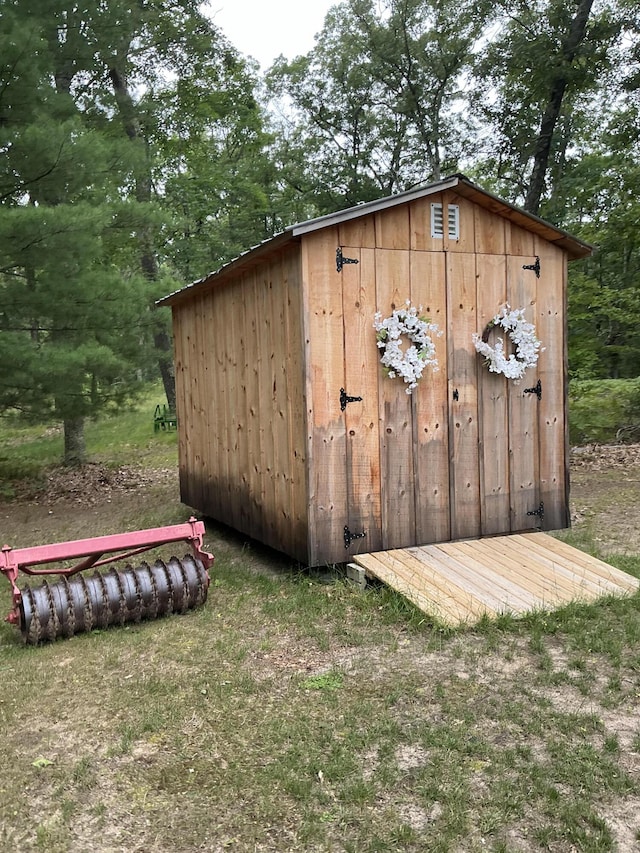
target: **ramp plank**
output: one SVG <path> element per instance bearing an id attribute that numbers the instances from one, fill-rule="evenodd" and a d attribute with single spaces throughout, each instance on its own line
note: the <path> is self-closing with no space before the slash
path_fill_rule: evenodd
<path id="1" fill-rule="evenodd" d="M 540 572 L 546 572 L 554 575 L 574 590 L 574 598 L 577 591 L 593 598 L 610 593 L 615 595 L 619 590 L 619 585 L 612 581 L 588 570 L 578 562 L 579 558 L 564 555 L 545 547 L 542 543 L 534 540 L 518 540 L 514 536 L 515 541 L 510 545 L 517 553 L 527 553 L 533 556 Z"/>
<path id="2" fill-rule="evenodd" d="M 640 581 L 616 568 L 544 533 L 536 532 L 465 540 L 357 555 L 352 559 L 368 573 L 400 592 L 431 617 L 446 625 L 475 624 L 484 614 L 493 618 L 504 611 L 519 615 L 536 610 L 550 610 L 574 601 L 593 601 L 602 596 L 632 594 L 640 588 Z"/>
<path id="3" fill-rule="evenodd" d="M 498 538 L 492 545 L 500 556 L 501 563 L 507 573 L 514 574 L 520 578 L 526 578 L 529 583 L 544 585 L 546 592 L 551 591 L 561 599 L 566 592 L 566 601 L 571 600 L 575 594 L 575 584 L 571 572 L 563 573 L 559 565 L 550 564 L 541 560 L 537 555 L 533 554 L 531 548 L 521 548 L 509 538 L 509 542 L 505 543 Z M 479 547 L 483 549 L 488 547 L 487 543 L 480 543 Z"/>
<path id="4" fill-rule="evenodd" d="M 393 553 L 396 557 L 413 570 L 414 574 L 418 574 L 425 595 L 431 595 L 433 586 L 439 589 L 445 600 L 451 608 L 461 612 L 463 620 L 468 618 L 469 611 L 479 618 L 486 613 L 493 615 L 497 613 L 486 601 L 482 601 L 473 595 L 471 591 L 462 584 L 456 584 L 428 563 L 422 560 L 407 549 L 403 549 Z"/>
<path id="5" fill-rule="evenodd" d="M 465 542 L 458 544 L 457 548 L 463 553 L 480 553 L 488 559 L 492 559 L 501 564 L 502 568 L 512 579 L 515 583 L 519 584 L 537 598 L 538 607 L 544 607 L 547 601 L 570 601 L 573 596 L 570 582 L 563 583 L 563 579 L 557 578 L 551 573 L 537 571 L 527 564 L 523 564 L 503 553 L 501 549 L 493 544 L 486 546 L 486 551 L 480 543 L 469 543 Z"/>
<path id="6" fill-rule="evenodd" d="M 573 559 L 575 564 L 583 566 L 596 576 L 606 579 L 611 579 L 614 583 L 631 591 L 637 590 L 640 586 L 640 581 L 632 576 L 604 562 L 561 541 L 541 533 L 520 534 L 527 540 L 533 542 L 544 543 L 546 547 L 558 554 L 564 554 Z"/>
<path id="7" fill-rule="evenodd" d="M 401 564 L 397 561 L 386 551 L 379 554 L 369 554 L 359 555 L 354 560 L 370 574 L 398 591 L 411 601 L 420 609 L 440 622 L 449 625 L 456 625 L 463 622 L 466 614 L 464 609 L 457 606 L 456 601 L 441 595 L 435 585 L 431 588 L 429 596 L 422 594 L 418 586 L 406 577 Z M 383 555 L 384 559 L 377 559 Z"/>
<path id="8" fill-rule="evenodd" d="M 450 572 L 454 575 L 465 579 L 467 584 L 474 584 L 484 590 L 484 594 L 497 612 L 513 611 L 517 612 L 535 603 L 528 592 L 512 582 L 504 573 L 496 572 L 490 563 L 480 563 L 472 558 L 468 557 L 458 561 L 443 548 L 435 546 L 421 549 L 430 561 L 435 561 L 441 566 L 441 570 Z"/>

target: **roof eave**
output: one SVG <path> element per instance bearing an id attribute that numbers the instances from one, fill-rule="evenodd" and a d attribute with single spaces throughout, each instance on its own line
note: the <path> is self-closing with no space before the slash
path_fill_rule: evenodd
<path id="1" fill-rule="evenodd" d="M 156 302 L 157 307 L 170 306 L 191 296 L 194 289 L 200 290 L 210 284 L 223 283 L 226 278 L 237 271 L 246 269 L 263 259 L 267 255 L 293 241 L 298 241 L 304 235 L 448 190 L 455 190 L 462 196 L 478 204 L 488 210 L 536 234 L 551 243 L 563 249 L 571 260 L 588 257 L 593 253 L 594 247 L 563 230 L 530 213 L 505 201 L 472 182 L 465 175 L 456 174 L 426 186 L 420 186 L 396 195 L 360 204 L 350 208 L 290 226 L 279 234 L 250 249 L 217 270 L 185 287 L 166 296 Z"/>
<path id="2" fill-rule="evenodd" d="M 299 223 L 290 228 L 294 236 L 301 236 L 326 227 L 337 225 L 370 214 L 445 191 L 455 189 L 460 195 L 501 216 L 537 234 L 552 243 L 564 249 L 571 259 L 585 258 L 593 253 L 594 247 L 563 230 L 528 212 L 499 198 L 471 181 L 464 175 L 456 174 L 426 186 L 420 186 L 396 195 L 357 205 L 348 209 Z"/>
<path id="3" fill-rule="evenodd" d="M 456 175 L 426 186 L 417 187 L 395 195 L 359 204 L 350 208 L 293 225 L 291 229 L 294 236 L 300 236 L 317 230 L 346 222 L 357 218 L 384 210 L 456 187 L 460 180 L 460 176 Z"/>
<path id="4" fill-rule="evenodd" d="M 156 301 L 156 307 L 170 306 L 191 296 L 194 289 L 200 290 L 206 287 L 207 283 L 219 283 L 239 269 L 246 269 L 258 262 L 271 253 L 280 249 L 296 239 L 290 227 L 284 231 L 265 241 L 257 246 L 253 247 L 215 271 L 211 272 L 202 278 Z"/>
<path id="5" fill-rule="evenodd" d="M 594 246 L 553 225 L 537 216 L 507 202 L 490 192 L 478 186 L 463 176 L 459 176 L 458 190 L 461 195 L 512 222 L 542 237 L 551 243 L 564 249 L 572 260 L 588 257 L 596 250 Z"/>

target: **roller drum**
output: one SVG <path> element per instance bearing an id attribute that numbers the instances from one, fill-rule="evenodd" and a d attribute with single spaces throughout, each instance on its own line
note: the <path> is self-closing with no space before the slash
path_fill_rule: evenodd
<path id="1" fill-rule="evenodd" d="M 44 581 L 41 586 L 33 588 L 27 586 L 21 590 L 20 615 L 20 626 L 25 641 L 30 644 L 72 636 L 77 633 L 156 618 L 173 613 L 183 613 L 204 603 L 207 596 L 209 576 L 201 561 L 189 555 L 181 559 L 173 557 L 166 563 L 159 559 L 151 566 L 146 562 L 136 567 L 128 566 L 121 570 L 113 568 L 105 573 L 96 572 L 91 578 L 80 574 L 51 583 Z"/>

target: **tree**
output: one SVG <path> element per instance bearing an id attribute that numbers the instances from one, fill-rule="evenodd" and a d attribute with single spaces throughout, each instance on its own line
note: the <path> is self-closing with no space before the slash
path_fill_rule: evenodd
<path id="1" fill-rule="evenodd" d="M 136 302 L 135 277 L 124 278 L 110 261 L 115 247 L 127 241 L 127 229 L 138 215 L 119 199 L 118 189 L 125 167 L 120 147 L 83 123 L 52 54 L 40 21 L 23 19 L 19 9 L 7 11 L 0 50 L 0 317 L 0 357 L 4 366 L 0 392 L 0 403 L 40 417 L 51 415 L 64 422 L 65 462 L 75 464 L 84 461 L 83 423 L 86 418 L 130 393 L 134 365 L 139 359 L 139 330 L 129 319 Z"/>
<path id="2" fill-rule="evenodd" d="M 573 116 L 570 145 L 564 153 L 561 165 L 551 172 L 553 192 L 544 199 L 544 215 L 595 245 L 594 256 L 569 267 L 569 352 L 571 374 L 581 378 L 627 378 L 637 375 L 640 362 L 640 335 L 637 328 L 640 311 L 640 246 L 637 236 L 640 208 L 637 188 L 640 177 L 640 125 L 638 28 L 640 24 L 638 7 L 619 2 L 610 8 L 609 32 L 618 35 L 606 44 L 608 60 L 601 63 L 601 74 L 593 85 L 594 93 Z"/>
<path id="3" fill-rule="evenodd" d="M 134 358 L 136 370 L 143 369 L 147 341 L 153 341 L 170 406 L 175 403 L 168 311 L 155 311 L 154 300 L 181 285 L 205 256 L 223 262 L 247 235 L 268 236 L 273 209 L 257 185 L 266 173 L 261 155 L 264 144 L 260 113 L 252 93 L 254 82 L 233 48 L 190 0 L 178 0 L 169 6 L 156 0 L 138 0 L 136 4 L 88 2 L 80 5 L 63 0 L 16 0 L 6 5 L 0 98 L 0 153 L 4 188 L 0 242 L 4 250 L 0 291 L 4 351 L 15 354 L 15 380 L 5 382 L 4 402 L 64 418 L 66 435 L 75 435 L 79 450 L 66 455 L 81 458 L 81 427 L 84 417 L 131 386 L 126 379 L 134 372 L 127 359 Z M 199 203 L 186 191 L 196 180 Z M 244 217 L 243 233 L 232 233 L 239 218 Z M 63 382 L 65 358 L 70 370 Z M 180 239 L 181 228 L 191 245 Z"/>
<path id="4" fill-rule="evenodd" d="M 475 164 L 482 174 L 487 174 L 499 193 L 521 204 L 534 215 L 543 211 L 565 169 L 567 154 L 580 135 L 581 128 L 593 109 L 594 99 L 611 64 L 623 30 L 623 18 L 616 10 L 615 2 L 600 4 L 595 12 L 593 0 L 533 0 L 519 0 L 516 4 L 510 3 L 500 12 L 498 36 L 487 41 L 474 74 L 474 110 L 481 118 L 477 136 L 483 141 Z"/>
<path id="5" fill-rule="evenodd" d="M 168 5 L 160 0 L 139 0 L 134 4 L 116 1 L 107 5 L 91 2 L 80 9 L 66 0 L 56 0 L 63 5 L 56 33 L 62 52 L 70 56 L 69 75 L 77 102 L 115 132 L 114 114 L 134 154 L 133 183 L 128 192 L 151 212 L 138 229 L 139 269 L 146 280 L 150 305 L 165 292 L 171 277 L 184 272 L 190 277 L 194 264 L 175 264 L 184 252 L 176 251 L 178 221 L 183 223 L 196 260 L 211 229 L 201 229 L 201 222 L 212 222 L 225 207 L 255 222 L 263 213 L 264 204 L 248 169 L 234 170 L 233 144 L 226 145 L 233 135 L 236 141 L 254 135 L 244 147 L 261 146 L 258 112 L 252 93 L 253 83 L 234 48 L 203 14 L 197 0 L 180 0 Z M 167 311 L 151 312 L 153 339 L 168 402 L 173 409 L 175 400 L 172 353 Z M 210 210 L 207 214 L 191 198 L 185 210 L 185 177 L 192 182 L 195 177 L 207 197 Z M 241 191 L 253 190 L 253 204 L 245 198 L 229 204 L 234 182 Z M 219 246 L 219 262 L 228 258 L 231 246 Z M 206 178 L 192 171 L 194 161 L 199 167 L 206 163 Z M 246 230 L 264 236 L 259 220 Z"/>
<path id="6" fill-rule="evenodd" d="M 609 122 L 599 129 L 592 128 L 591 151 L 583 151 L 571 161 L 557 188 L 565 203 L 565 225 L 595 246 L 594 256 L 569 271 L 569 341 L 571 373 L 581 378 L 629 378 L 637 375 L 640 361 L 640 240 L 638 233 L 640 218 L 640 200 L 637 189 L 640 181 L 640 134 L 635 107 L 627 104 L 611 116 Z"/>
<path id="7" fill-rule="evenodd" d="M 330 11 L 312 52 L 289 63 L 279 59 L 267 77 L 273 96 L 284 96 L 293 106 L 279 130 L 286 155 L 280 157 L 288 182 L 316 200 L 320 213 L 405 189 L 422 181 L 440 178 L 443 171 L 454 171 L 464 149 L 463 80 L 472 65 L 478 41 L 493 12 L 487 2 L 439 0 L 350 0 Z M 297 170 L 287 169 L 286 162 L 292 154 Z"/>
<path id="8" fill-rule="evenodd" d="M 205 68 L 195 76 L 180 80 L 175 90 L 162 93 L 157 101 L 156 120 L 150 138 L 157 153 L 153 182 L 163 188 L 158 201 L 167 214 L 161 258 L 183 281 L 192 282 L 287 226 L 277 201 L 277 170 L 267 154 L 271 138 L 265 130 L 263 112 L 254 95 L 256 82 L 246 65 L 230 51 L 222 77 L 219 69 Z"/>
<path id="9" fill-rule="evenodd" d="M 566 92 L 574 77 L 574 63 L 585 41 L 589 16 L 593 5 L 593 0 L 578 0 L 574 14 L 561 37 L 558 54 L 560 60 L 550 76 L 548 91 L 532 156 L 532 169 L 524 205 L 526 210 L 533 213 L 538 213 L 542 196 L 545 186 L 545 179 L 549 162 L 554 134 Z"/>

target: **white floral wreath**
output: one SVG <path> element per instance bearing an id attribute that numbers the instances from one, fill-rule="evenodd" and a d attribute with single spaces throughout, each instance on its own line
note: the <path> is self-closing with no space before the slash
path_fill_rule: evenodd
<path id="1" fill-rule="evenodd" d="M 513 380 L 521 379 L 526 369 L 536 365 L 541 349 L 541 343 L 536 336 L 535 325 L 526 321 L 523 308 L 511 310 L 508 303 L 487 325 L 482 335 L 474 334 L 473 339 L 476 350 L 484 356 L 490 372 L 502 374 Z M 488 343 L 488 337 L 492 329 L 499 326 L 504 329 L 515 346 L 516 352 L 506 357 L 503 338 L 498 338 L 492 348 Z"/>
<path id="2" fill-rule="evenodd" d="M 374 327 L 377 333 L 377 345 L 382 351 L 381 362 L 390 378 L 401 377 L 407 385 L 406 393 L 411 394 L 427 365 L 431 366 L 434 371 L 438 369 L 435 354 L 435 346 L 429 334 L 443 335 L 438 326 L 418 314 L 423 308 L 415 309 L 407 299 L 405 308 L 395 309 L 390 317 L 383 319 L 381 313 L 377 312 L 374 317 Z M 401 341 L 403 336 L 411 340 L 411 345 L 403 351 Z"/>

